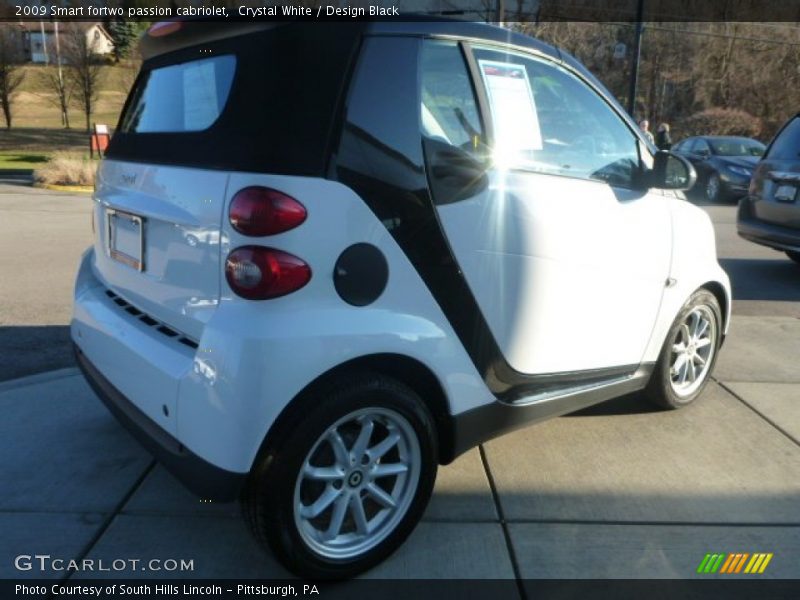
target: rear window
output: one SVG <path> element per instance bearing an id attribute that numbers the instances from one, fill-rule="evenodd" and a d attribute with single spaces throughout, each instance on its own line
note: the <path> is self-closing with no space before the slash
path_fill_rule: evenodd
<path id="1" fill-rule="evenodd" d="M 236 58 L 231 54 L 153 69 L 138 84 L 129 107 L 121 123 L 121 130 L 126 133 L 183 132 L 202 131 L 210 127 L 219 117 L 227 101 L 231 88 L 236 66 Z"/>
<path id="2" fill-rule="evenodd" d="M 777 138 L 773 141 L 768 153 L 768 157 L 772 159 L 787 160 L 794 160 L 800 158 L 800 118 L 794 118 L 779 134 Z"/>

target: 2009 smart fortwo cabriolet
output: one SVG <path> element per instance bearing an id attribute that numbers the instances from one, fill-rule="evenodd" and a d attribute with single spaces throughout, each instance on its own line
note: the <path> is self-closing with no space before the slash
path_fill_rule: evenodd
<path id="1" fill-rule="evenodd" d="M 144 64 L 98 175 L 93 210 L 96 238 L 79 265 L 71 334 L 83 373 L 113 413 L 184 483 L 203 498 L 240 499 L 253 531 L 290 570 L 307 577 L 352 577 L 384 559 L 408 537 L 427 505 L 439 465 L 502 432 L 638 390 L 663 407 L 678 408 L 696 400 L 708 380 L 730 317 L 729 279 L 717 264 L 713 229 L 706 215 L 669 190 L 690 188 L 696 176 L 686 160 L 650 148 L 636 126 L 599 82 L 569 55 L 535 40 L 490 26 L 446 21 L 409 23 L 157 25 L 143 39 Z"/>

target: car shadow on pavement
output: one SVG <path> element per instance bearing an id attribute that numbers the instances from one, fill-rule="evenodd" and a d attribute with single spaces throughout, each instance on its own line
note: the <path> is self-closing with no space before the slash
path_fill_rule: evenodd
<path id="1" fill-rule="evenodd" d="M 734 300 L 800 301 L 800 267 L 787 258 L 779 258 L 773 259 L 753 259 L 723 258 L 719 259 L 719 263 L 728 274 L 731 280 L 733 296 Z"/>
<path id="2" fill-rule="evenodd" d="M 75 366 L 70 342 L 69 325 L 52 325 L 32 326 L 0 326 L 0 355 L 3 359 L 0 363 L 0 381 L 5 381 L 43 372 Z"/>
<path id="3" fill-rule="evenodd" d="M 590 407 L 571 413 L 565 416 L 572 417 L 615 416 L 652 413 L 662 410 L 650 404 L 642 392 L 636 392 L 612 399 Z"/>

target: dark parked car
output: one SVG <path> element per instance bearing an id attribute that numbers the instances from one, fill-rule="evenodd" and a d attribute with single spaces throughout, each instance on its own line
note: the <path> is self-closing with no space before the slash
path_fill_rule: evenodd
<path id="1" fill-rule="evenodd" d="M 673 152 L 682 155 L 693 163 L 698 175 L 697 188 L 701 190 L 708 201 L 713 202 L 739 198 L 747 193 L 753 170 L 763 154 L 765 147 L 761 142 L 745 137 L 717 136 L 688 137 L 672 148 Z"/>
<path id="2" fill-rule="evenodd" d="M 764 158 L 758 165 L 754 173 L 750 194 L 740 201 L 737 219 L 737 228 L 740 236 L 751 241 L 785 252 L 790 259 L 800 265 L 800 198 L 798 192 L 800 185 L 800 113 L 791 118 L 783 127 L 769 145 Z"/>

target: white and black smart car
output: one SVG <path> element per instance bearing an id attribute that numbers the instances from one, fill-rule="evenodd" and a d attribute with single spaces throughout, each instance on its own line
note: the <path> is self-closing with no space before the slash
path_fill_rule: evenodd
<path id="1" fill-rule="evenodd" d="M 246 24 L 170 23 L 153 27 L 141 43 L 145 61 L 98 174 L 93 212 L 96 239 L 78 269 L 71 332 L 79 364 L 95 390 L 116 416 L 186 485 L 204 498 L 241 501 L 253 531 L 292 571 L 310 577 L 349 577 L 381 561 L 402 543 L 425 511 L 439 465 L 502 432 L 638 390 L 662 406 L 677 408 L 695 400 L 707 382 L 728 323 L 731 301 L 728 279 L 717 263 L 712 225 L 704 213 L 667 190 L 690 188 L 695 176 L 689 163 L 666 153 L 652 154 L 636 126 L 599 82 L 569 55 L 533 39 L 482 24 L 419 21 L 414 23 Z"/>

